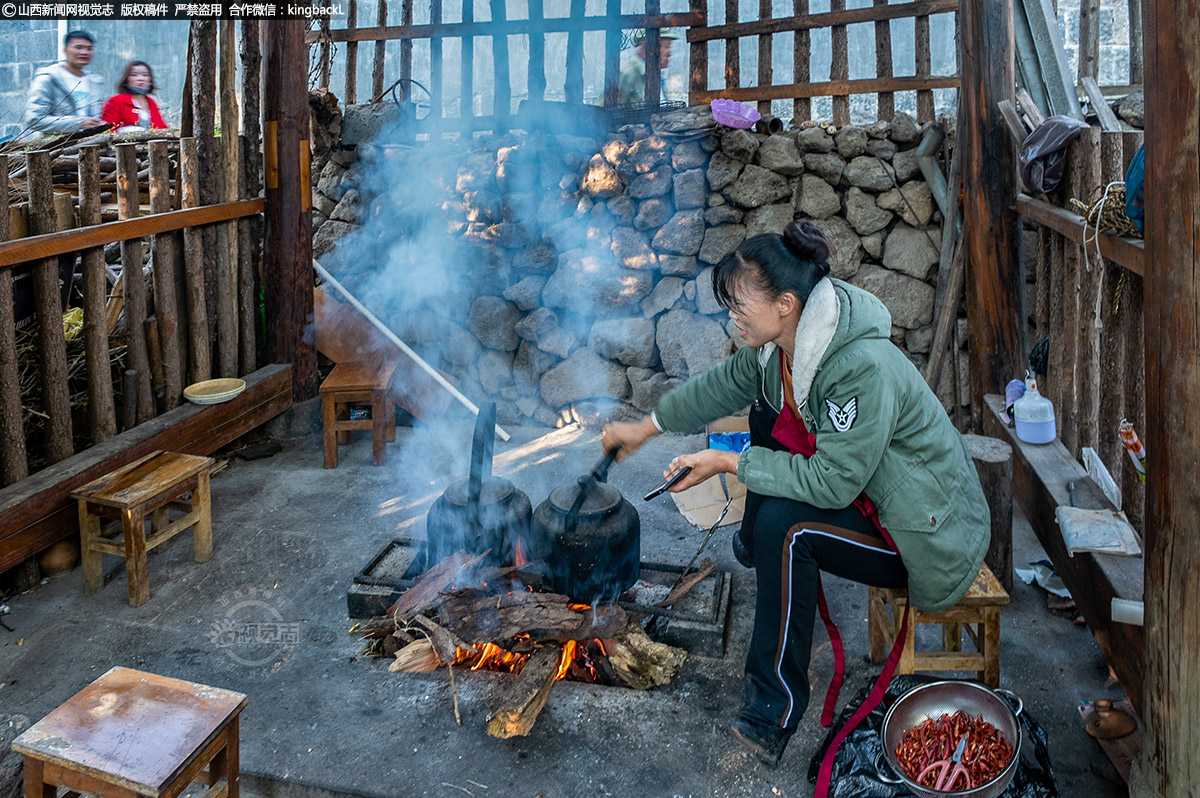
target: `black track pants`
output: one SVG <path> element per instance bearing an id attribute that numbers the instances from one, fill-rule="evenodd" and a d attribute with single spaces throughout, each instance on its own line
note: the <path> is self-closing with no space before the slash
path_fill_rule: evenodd
<path id="1" fill-rule="evenodd" d="M 825 572 L 864 584 L 882 587 L 907 587 L 907 573 L 898 555 L 892 552 L 872 522 L 853 506 L 837 510 L 820 509 L 804 502 L 749 493 L 741 534 L 743 542 L 755 557 L 757 593 L 754 627 L 745 668 L 746 703 L 742 714 L 759 723 L 794 729 L 808 704 L 810 689 L 807 675 L 817 606 L 819 571 Z M 751 413 L 751 444 L 783 449 L 769 434 L 775 415 L 755 408 Z"/>

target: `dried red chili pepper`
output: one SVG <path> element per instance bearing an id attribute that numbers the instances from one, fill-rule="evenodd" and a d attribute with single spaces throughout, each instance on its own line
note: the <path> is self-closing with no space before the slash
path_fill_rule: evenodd
<path id="1" fill-rule="evenodd" d="M 930 718 L 905 732 L 895 752 L 897 761 L 908 778 L 913 781 L 934 762 L 946 759 L 953 753 L 963 734 L 970 735 L 961 760 L 975 786 L 981 786 L 997 776 L 1011 761 L 1013 754 L 1011 746 L 999 729 L 981 717 L 974 717 L 961 710 L 951 715 L 947 714 L 936 719 Z M 933 778 L 926 778 L 927 783 L 917 782 L 928 788 L 933 788 Z"/>

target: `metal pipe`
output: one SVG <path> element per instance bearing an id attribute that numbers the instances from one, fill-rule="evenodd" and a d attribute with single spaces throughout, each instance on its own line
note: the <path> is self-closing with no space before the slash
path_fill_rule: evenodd
<path id="1" fill-rule="evenodd" d="M 336 290 L 375 327 L 457 400 L 475 415 L 479 414 L 479 408 L 425 361 L 372 313 L 355 297 L 346 289 L 314 258 L 313 265 L 318 274 Z M 504 441 L 509 441 L 511 436 L 497 424 L 494 431 Z"/>
<path id="2" fill-rule="evenodd" d="M 928 186 L 940 210 L 945 221 L 950 212 L 948 206 L 948 187 L 946 179 L 937 165 L 935 157 L 945 140 L 947 131 L 937 125 L 930 125 L 916 151 L 917 163 Z M 956 234 L 961 232 L 961 220 L 957 217 L 954 221 Z"/>

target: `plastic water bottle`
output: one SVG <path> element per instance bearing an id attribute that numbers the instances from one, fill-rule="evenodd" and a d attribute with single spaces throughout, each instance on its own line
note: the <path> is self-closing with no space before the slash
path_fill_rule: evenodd
<path id="1" fill-rule="evenodd" d="M 1054 409 L 1051 401 L 1040 394 L 1033 376 L 1027 372 L 1026 379 L 1026 393 L 1014 403 L 1013 410 L 1017 437 L 1024 442 L 1035 444 L 1044 444 L 1053 441 L 1057 437 Z"/>

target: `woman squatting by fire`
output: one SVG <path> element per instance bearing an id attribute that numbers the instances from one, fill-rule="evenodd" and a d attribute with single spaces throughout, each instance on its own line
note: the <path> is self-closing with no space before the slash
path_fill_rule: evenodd
<path id="1" fill-rule="evenodd" d="M 745 703 L 729 726 L 734 736 L 770 767 L 776 766 L 809 701 L 808 667 L 822 571 L 868 585 L 909 589 L 912 604 L 931 613 L 947 610 L 967 591 L 979 570 L 989 542 L 989 516 L 983 492 L 962 438 L 913 364 L 890 342 L 891 318 L 883 303 L 870 293 L 830 277 L 828 241 L 816 226 L 796 221 L 780 235 L 766 234 L 750 238 L 712 271 L 714 294 L 733 319 L 746 345 L 724 361 L 666 394 L 651 414 L 638 422 L 609 424 L 601 437 L 605 451 L 621 445 L 625 457 L 658 432 L 687 432 L 750 406 L 750 447 L 740 454 L 710 449 L 675 457 L 665 475 L 690 466 L 692 471 L 671 489 L 680 492 L 722 472 L 736 474 L 748 489 L 744 521 L 733 537 L 734 556 L 745 566 L 756 570 L 757 592 L 754 626 L 745 668 Z"/>

